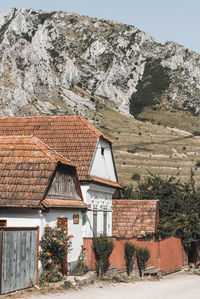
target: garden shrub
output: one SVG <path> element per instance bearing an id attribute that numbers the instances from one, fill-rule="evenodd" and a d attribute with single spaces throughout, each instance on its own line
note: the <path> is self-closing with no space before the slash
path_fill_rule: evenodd
<path id="1" fill-rule="evenodd" d="M 108 238 L 106 235 L 102 234 L 100 234 L 100 235 L 93 238 L 93 247 L 95 255 L 96 261 L 96 269 L 98 277 L 102 277 L 106 272 L 108 269 L 110 264 L 109 262 L 109 258 L 114 248 L 113 240 Z"/>
<path id="2" fill-rule="evenodd" d="M 136 246 L 128 241 L 125 243 L 124 256 L 126 263 L 126 267 L 127 275 L 130 276 L 130 272 L 131 273 L 133 269 L 133 265 L 135 257 L 136 251 Z"/>
<path id="3" fill-rule="evenodd" d="M 73 269 L 72 274 L 73 275 L 77 276 L 81 276 L 87 273 L 88 271 L 88 267 L 85 262 L 84 257 L 84 251 L 85 249 L 82 245 L 82 250 L 80 256 L 79 256 L 77 261 Z"/>
<path id="4" fill-rule="evenodd" d="M 55 268 L 52 267 L 51 269 L 47 270 L 43 270 L 39 278 L 39 285 L 41 286 L 46 283 L 55 282 L 57 282 L 61 280 L 62 278 L 62 272 L 61 274 L 60 270 L 58 266 L 53 267 Z"/>
<path id="5" fill-rule="evenodd" d="M 64 284 L 62 286 L 63 288 L 68 290 L 69 289 L 73 287 L 72 282 L 70 281 L 64 281 Z"/>
<path id="6" fill-rule="evenodd" d="M 200 167 L 200 161 L 197 161 L 196 164 L 196 166 Z"/>
<path id="7" fill-rule="evenodd" d="M 70 250 L 71 243 L 71 239 L 74 235 L 68 235 L 68 230 L 64 224 L 63 226 L 62 219 L 59 219 L 55 227 L 51 227 L 48 225 L 45 226 L 44 232 L 40 242 L 40 247 L 39 258 L 41 262 L 43 271 L 41 275 L 41 281 L 52 282 L 58 281 L 62 278 L 61 269 L 61 264 L 64 258 Z"/>
<path id="8" fill-rule="evenodd" d="M 139 173 L 135 173 L 132 175 L 132 179 L 136 181 L 140 180 L 140 174 Z"/>
<path id="9" fill-rule="evenodd" d="M 143 273 L 146 268 L 147 261 L 149 260 L 150 256 L 150 252 L 148 248 L 142 247 L 138 247 L 136 251 L 137 262 L 138 264 L 139 274 L 141 278 L 143 275 Z"/>

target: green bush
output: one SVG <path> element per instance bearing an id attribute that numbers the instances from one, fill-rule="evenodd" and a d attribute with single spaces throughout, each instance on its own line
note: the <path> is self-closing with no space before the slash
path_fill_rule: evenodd
<path id="1" fill-rule="evenodd" d="M 200 161 L 197 161 L 196 164 L 196 166 L 200 167 Z"/>
<path id="2" fill-rule="evenodd" d="M 59 267 L 55 265 L 53 265 L 55 266 L 50 269 L 52 270 L 43 270 L 39 278 L 39 286 L 41 286 L 45 284 L 45 283 L 56 282 L 60 281 L 62 278 L 62 273 L 60 271 Z"/>
<path id="3" fill-rule="evenodd" d="M 87 273 L 88 271 L 88 266 L 86 265 L 83 257 L 82 254 L 78 257 L 78 259 L 73 269 L 72 274 L 72 275 L 77 276 L 81 276 Z"/>
<path id="4" fill-rule="evenodd" d="M 137 262 L 138 264 L 139 274 L 141 278 L 143 275 L 143 273 L 146 268 L 147 261 L 149 260 L 150 256 L 150 252 L 148 248 L 140 247 L 138 247 L 136 251 Z"/>
<path id="5" fill-rule="evenodd" d="M 64 284 L 61 286 L 65 289 L 69 289 L 73 287 L 72 283 L 70 282 L 72 281 L 64 281 Z"/>
<path id="6" fill-rule="evenodd" d="M 140 180 L 140 174 L 136 173 L 135 172 L 132 176 L 132 179 L 137 181 Z"/>
<path id="7" fill-rule="evenodd" d="M 93 247 L 95 255 L 96 261 L 96 269 L 98 277 L 102 277 L 106 272 L 108 269 L 110 264 L 109 262 L 109 258 L 114 248 L 113 240 L 108 238 L 106 235 L 102 234 L 101 234 L 98 236 L 93 238 Z"/>
<path id="8" fill-rule="evenodd" d="M 131 273 L 133 269 L 133 265 L 135 257 L 136 249 L 135 245 L 127 241 L 125 244 L 124 256 L 126 263 L 126 267 L 127 275 L 130 276 L 130 272 Z"/>

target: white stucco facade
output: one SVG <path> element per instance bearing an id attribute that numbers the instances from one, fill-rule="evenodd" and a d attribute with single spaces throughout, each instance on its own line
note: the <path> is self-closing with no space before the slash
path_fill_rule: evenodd
<path id="1" fill-rule="evenodd" d="M 116 189 L 117 188 L 108 185 L 94 182 L 90 183 L 90 182 L 81 183 L 81 188 L 83 196 L 84 202 L 89 206 L 87 213 L 83 215 L 83 237 L 92 237 L 96 234 L 104 233 L 109 236 L 112 236 L 112 197 Z M 113 159 L 111 146 L 109 142 L 102 138 L 99 138 L 91 165 L 89 174 L 96 177 L 114 182 L 117 182 L 117 179 L 114 166 L 114 161 Z"/>
<path id="2" fill-rule="evenodd" d="M 88 184 L 86 183 L 81 185 L 82 192 L 83 194 L 84 202 L 88 204 L 88 209 L 87 213 L 83 214 L 83 237 L 93 237 L 95 228 L 94 226 L 95 224 L 94 217 L 95 213 L 97 218 L 96 221 L 96 234 L 104 233 L 111 237 L 112 233 L 112 196 L 115 190 L 115 188 L 106 187 L 92 183 Z"/>
<path id="3" fill-rule="evenodd" d="M 91 166 L 90 171 L 90 175 L 92 175 L 115 182 L 117 181 L 116 175 L 115 173 L 114 164 L 111 147 L 109 143 L 105 140 L 101 138 L 99 138 L 96 148 L 96 149 Z"/>
<path id="4" fill-rule="evenodd" d="M 55 226 L 58 218 L 62 215 L 67 219 L 69 231 L 74 237 L 72 240 L 72 249 L 68 255 L 68 269 L 70 269 L 77 260 L 80 254 L 83 241 L 83 237 L 92 237 L 97 234 L 104 233 L 112 237 L 112 197 L 116 189 L 108 184 L 100 182 L 91 181 L 86 181 L 81 183 L 81 188 L 84 202 L 88 205 L 88 212 L 83 212 L 79 209 L 50 209 L 45 212 L 39 209 L 19 208 L 0 208 L 0 220 L 7 220 L 7 227 L 34 227 L 38 226 L 40 230 L 40 238 L 41 238 L 43 230 L 46 224 L 51 226 Z M 109 142 L 102 138 L 99 138 L 90 168 L 89 175 L 113 182 L 117 182 L 117 180 L 111 146 Z M 79 224 L 74 224 L 73 219 L 74 214 L 79 214 Z"/>
<path id="5" fill-rule="evenodd" d="M 77 261 L 79 255 L 81 251 L 81 245 L 83 244 L 82 225 L 82 212 L 79 210 L 68 210 L 64 209 L 60 210 L 50 210 L 49 212 L 45 213 L 39 210 L 34 210 L 26 208 L 10 209 L 0 209 L 0 220 L 7 220 L 7 227 L 34 227 L 39 226 L 40 232 L 40 239 L 45 225 L 47 224 L 53 227 L 56 225 L 57 220 L 60 216 L 64 216 L 67 220 L 68 224 L 69 234 L 75 237 L 71 239 L 72 243 L 71 250 L 68 255 L 68 264 L 70 270 L 70 265 Z M 78 213 L 79 217 L 79 223 L 74 225 L 73 220 L 73 215 Z"/>

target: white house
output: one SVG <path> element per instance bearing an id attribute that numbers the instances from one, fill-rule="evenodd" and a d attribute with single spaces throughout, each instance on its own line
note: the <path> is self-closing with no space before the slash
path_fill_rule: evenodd
<path id="1" fill-rule="evenodd" d="M 75 235 L 72 241 L 72 246 L 73 250 L 68 254 L 68 265 L 73 264 L 78 258 L 83 243 L 82 228 L 82 212 L 87 210 L 87 206 L 83 201 L 80 185 L 74 164 L 51 149 L 36 137 L 17 137 L 13 136 L 5 137 L 0 136 L 0 226 L 29 227 L 39 226 L 41 235 L 45 225 L 55 226 L 60 215 L 69 229 L 69 234 Z"/>
<path id="2" fill-rule="evenodd" d="M 45 143 L 71 161 L 76 165 L 84 201 L 88 206 L 87 213 L 83 214 L 83 220 L 82 225 L 84 237 L 90 237 L 103 232 L 110 236 L 112 235 L 112 197 L 116 189 L 123 188 L 118 182 L 112 151 L 112 141 L 104 135 L 82 117 L 78 116 L 33 116 L 31 117 L 4 117 L 0 118 L 0 136 L 10 135 L 13 136 L 18 135 L 27 136 L 32 134 L 37 137 Z"/>

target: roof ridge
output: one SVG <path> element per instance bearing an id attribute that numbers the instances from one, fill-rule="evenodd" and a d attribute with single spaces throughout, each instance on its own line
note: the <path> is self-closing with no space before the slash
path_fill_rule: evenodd
<path id="1" fill-rule="evenodd" d="M 7 138 L 11 139 L 16 138 L 32 138 L 33 137 L 33 133 L 32 135 L 13 135 L 15 136 L 8 135 L 0 136 L 0 138 L 4 139 Z"/>
<path id="2" fill-rule="evenodd" d="M 57 118 L 61 117 L 70 118 L 75 118 L 78 116 L 72 115 L 32 115 L 28 116 L 0 116 L 0 119 L 7 119 L 5 118 L 12 119 L 21 119 L 34 118 L 32 119 L 37 118 Z"/>
<path id="3" fill-rule="evenodd" d="M 107 137 L 100 131 L 97 129 L 91 124 L 83 117 L 81 116 L 77 116 L 78 119 L 85 125 L 93 132 L 98 136 L 96 137 L 101 137 L 110 142 L 111 143 L 113 143 L 113 141 Z"/>
<path id="4" fill-rule="evenodd" d="M 59 161 L 63 163 L 63 164 L 67 164 L 76 167 L 76 165 L 72 162 L 57 152 L 45 143 L 42 141 L 37 137 L 33 135 L 31 137 L 35 144 L 40 147 L 40 148 L 53 162 L 57 163 Z"/>

